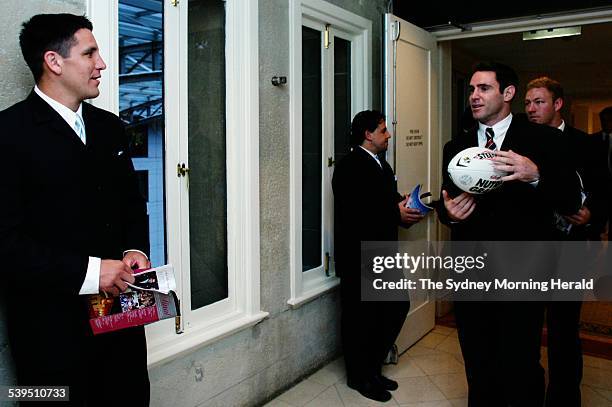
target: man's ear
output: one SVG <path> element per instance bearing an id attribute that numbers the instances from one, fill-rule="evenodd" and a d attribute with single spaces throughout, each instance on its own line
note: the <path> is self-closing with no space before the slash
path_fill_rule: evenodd
<path id="1" fill-rule="evenodd" d="M 63 62 L 63 58 L 57 52 L 53 51 L 46 51 L 43 56 L 43 68 L 59 76 L 62 72 Z"/>
<path id="2" fill-rule="evenodd" d="M 371 132 L 367 130 L 365 132 L 365 140 L 371 141 L 372 139 L 372 132 Z"/>
<path id="3" fill-rule="evenodd" d="M 509 85 L 504 89 L 503 94 L 504 102 L 509 102 L 514 98 L 516 91 L 516 89 L 514 85 Z"/>
<path id="4" fill-rule="evenodd" d="M 562 98 L 558 97 L 553 103 L 553 107 L 554 105 L 555 112 L 559 112 L 562 108 L 564 103 Z"/>

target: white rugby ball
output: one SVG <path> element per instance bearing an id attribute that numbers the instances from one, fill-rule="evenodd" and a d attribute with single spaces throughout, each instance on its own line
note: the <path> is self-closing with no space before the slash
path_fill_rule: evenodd
<path id="1" fill-rule="evenodd" d="M 474 194 L 483 194 L 491 191 L 501 186 L 503 182 L 500 178 L 508 174 L 507 172 L 494 169 L 492 158 L 495 157 L 495 152 L 486 148 L 480 147 L 470 147 L 460 152 L 452 158 L 448 166 L 448 172 L 454 184 L 462 190 Z"/>

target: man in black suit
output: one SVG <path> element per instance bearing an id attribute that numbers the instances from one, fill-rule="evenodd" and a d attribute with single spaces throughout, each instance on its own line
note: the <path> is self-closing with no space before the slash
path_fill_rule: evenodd
<path id="1" fill-rule="evenodd" d="M 99 53 L 90 22 L 86 17 L 67 14 L 35 15 L 24 24 L 20 36 L 20 44 L 24 58 L 33 73 L 36 86 L 26 99 L 1 112 L 0 156 L 0 257 L 3 263 L 3 282 L 7 289 L 7 326 L 19 385 L 70 386 L 71 405 L 103 405 L 126 404 L 149 405 L 149 384 L 146 363 L 146 346 L 143 327 L 133 328 L 94 337 L 88 324 L 87 295 L 103 292 L 116 296 L 127 288 L 126 282 L 135 282 L 130 269 L 149 267 L 146 204 L 140 195 L 135 174 L 128 152 L 123 127 L 118 117 L 82 101 L 98 96 L 99 79 L 106 66 Z M 126 364 L 130 366 L 128 380 L 120 376 Z"/>
<path id="2" fill-rule="evenodd" d="M 541 77 L 528 82 L 525 98 L 525 110 L 529 121 L 559 129 L 565 142 L 569 143 L 571 155 L 566 158 L 575 160 L 575 168 L 582 181 L 584 201 L 578 212 L 568 216 L 556 215 L 555 224 L 559 240 L 598 240 L 604 227 L 606 214 L 605 193 L 606 182 L 605 177 L 607 164 L 598 158 L 593 141 L 587 134 L 567 124 L 564 120 L 561 113 L 564 103 L 564 92 L 560 83 L 547 77 Z M 581 406 L 580 384 L 582 376 L 582 357 L 579 333 L 580 313 L 582 303 L 578 301 L 548 302 L 546 308 L 547 341 L 549 382 L 546 394 L 546 406 Z"/>
<path id="3" fill-rule="evenodd" d="M 444 174 L 441 204 L 439 210 L 440 220 L 450 226 L 453 240 L 476 241 L 497 241 L 550 240 L 554 232 L 551 219 L 554 209 L 563 214 L 576 213 L 580 203 L 579 183 L 573 169 L 564 167 L 561 161 L 565 151 L 562 144 L 557 142 L 556 130 L 513 117 L 510 106 L 516 92 L 518 77 L 512 69 L 500 63 L 479 63 L 471 75 L 469 103 L 477 126 L 444 145 Z M 541 330 L 543 321 L 543 305 L 537 302 L 457 302 L 455 304 L 455 315 L 469 389 L 469 407 L 482 406 L 542 406 L 544 399 L 544 372 L 539 363 Z M 485 147 L 496 151 L 495 166 L 508 173 L 501 187 L 484 195 L 474 196 L 455 187 L 446 171 L 451 158 L 466 148 L 476 146 Z"/>
<path id="4" fill-rule="evenodd" d="M 606 216 L 606 227 L 603 234 L 605 240 L 609 240 L 610 230 L 610 220 L 612 217 L 612 106 L 608 106 L 600 111 L 599 115 L 601 126 L 601 131 L 591 135 L 595 145 L 595 149 L 600 160 L 607 161 L 607 171 L 605 171 L 605 176 L 607 177 L 607 181 L 605 190 L 606 194 L 605 196 L 607 209 Z"/>
<path id="5" fill-rule="evenodd" d="M 334 234 L 336 274 L 341 278 L 342 326 L 342 339 L 347 375 L 347 385 L 368 398 L 379 401 L 388 401 L 391 397 L 389 390 L 396 390 L 399 384 L 381 375 L 381 365 L 400 331 L 409 309 L 410 304 L 407 297 L 405 302 L 387 302 L 361 301 L 360 283 L 361 279 L 361 242 L 372 241 L 397 241 L 399 224 L 411 225 L 423 218 L 418 210 L 405 207 L 406 201 L 397 191 L 397 185 L 392 168 L 381 155 L 387 150 L 390 135 L 387 129 L 384 117 L 380 112 L 368 110 L 356 114 L 351 126 L 351 137 L 352 151 L 339 162 L 335 169 L 332 182 L 334 194 L 334 215 L 335 219 Z"/>

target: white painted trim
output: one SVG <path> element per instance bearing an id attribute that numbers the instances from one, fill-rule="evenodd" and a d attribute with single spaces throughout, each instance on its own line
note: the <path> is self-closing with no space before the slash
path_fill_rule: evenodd
<path id="1" fill-rule="evenodd" d="M 226 12 L 226 120 L 227 188 L 228 297 L 214 304 L 191 311 L 190 295 L 185 295 L 184 314 L 184 333 L 199 329 L 211 320 L 235 313 L 244 316 L 254 315 L 260 313 L 259 174 L 259 99 L 258 76 L 258 0 L 229 0 L 225 2 Z M 184 48 L 179 60 L 187 64 L 187 3 L 180 3 L 181 12 L 181 44 Z M 181 97 L 181 106 L 185 106 L 180 122 L 186 127 L 187 119 L 187 86 L 188 70 L 181 74 L 181 87 L 185 87 Z M 190 265 L 188 253 L 190 245 L 183 243 L 185 284 L 185 290 L 189 290 Z M 181 161 L 188 164 L 187 139 L 187 127 L 181 140 Z M 189 222 L 183 214 L 182 242 L 189 242 Z M 188 192 L 185 187 L 185 198 L 182 213 L 188 213 Z"/>
<path id="2" fill-rule="evenodd" d="M 290 0 L 289 7 L 289 37 L 290 51 L 289 72 L 289 77 L 293 81 L 289 87 L 290 141 L 290 153 L 289 157 L 290 163 L 290 299 L 296 298 L 301 295 L 302 287 L 302 261 L 301 250 L 297 250 L 301 245 L 302 218 L 300 212 L 302 194 L 301 181 L 297 184 L 295 180 L 301 180 L 302 172 L 301 166 L 292 164 L 301 157 L 302 117 L 301 113 L 302 105 L 302 84 L 301 77 L 302 49 L 301 34 L 302 30 L 301 15 L 301 0 Z"/>
<path id="3" fill-rule="evenodd" d="M 181 335 L 175 335 L 159 341 L 153 346 L 149 345 L 148 358 L 148 367 L 153 368 L 171 360 L 179 357 L 211 343 L 232 335 L 240 331 L 255 325 L 267 317 L 269 313 L 263 312 L 258 312 L 250 315 L 246 315 L 238 313 L 234 315 L 228 315 L 223 320 L 217 321 L 207 325 L 203 325 Z"/>
<path id="4" fill-rule="evenodd" d="M 328 23 L 345 31 L 358 34 L 366 30 L 370 32 L 372 24 L 370 20 L 327 2 L 322 0 L 301 0 L 302 14 L 313 20 L 316 20 L 324 24 Z"/>
<path id="5" fill-rule="evenodd" d="M 438 41 L 446 41 L 458 39 L 477 37 L 511 33 L 533 30 L 600 23 L 612 22 L 612 9 L 601 10 L 571 13 L 542 15 L 537 17 L 529 17 L 500 20 L 471 24 L 471 31 L 462 31 L 457 28 L 445 29 L 430 32 L 435 36 Z"/>
<path id="6" fill-rule="evenodd" d="M 99 87 L 100 95 L 91 101 L 93 105 L 112 112 L 118 115 L 119 109 L 119 103 L 118 99 L 119 89 L 119 74 L 118 39 L 118 0 L 113 0 L 109 1 L 87 0 L 86 9 L 86 13 L 92 22 L 94 35 L 102 56 L 108 67 L 102 73 L 102 79 Z"/>
<path id="7" fill-rule="evenodd" d="M 190 283 L 189 207 L 188 183 L 185 178 L 178 178 L 175 169 L 178 162 L 189 165 L 188 158 L 188 2 L 180 2 L 177 8 L 164 1 L 164 59 L 171 62 L 164 66 L 165 158 L 165 192 L 168 262 L 177 266 L 177 293 L 181 299 L 182 318 L 184 334 L 175 335 L 174 318 L 147 326 L 149 365 L 156 365 L 198 347 L 220 339 L 255 324 L 268 315 L 260 309 L 259 143 L 258 32 L 258 0 L 226 0 L 226 82 L 227 164 L 228 276 L 229 298 L 191 312 Z M 118 0 L 104 2 L 88 0 L 88 12 L 92 17 L 101 50 L 108 49 L 106 77 L 113 78 L 113 85 L 105 88 L 95 105 L 118 112 Z"/>
<path id="8" fill-rule="evenodd" d="M 228 268 L 232 269 L 235 280 L 235 291 L 238 309 L 247 315 L 260 312 L 260 239 L 259 162 L 259 77 L 258 32 L 258 0 L 227 1 L 226 80 L 227 86 L 226 109 L 228 163 L 227 168 L 228 192 Z M 231 242 L 235 243 L 230 250 Z"/>
<path id="9" fill-rule="evenodd" d="M 181 149 L 187 141 L 188 120 L 181 120 L 183 115 L 187 116 L 187 83 L 180 78 L 187 78 L 187 60 L 186 56 L 187 38 L 186 30 L 178 29 L 186 26 L 186 10 L 180 7 L 171 7 L 168 2 L 164 2 L 164 61 L 173 61 L 173 64 L 164 64 L 164 105 L 165 191 L 165 205 L 167 244 L 167 261 L 175 265 L 177 284 L 177 294 L 181 302 L 180 307 L 183 313 L 191 308 L 189 294 L 189 208 L 188 193 L 185 182 L 177 176 L 176 165 L 180 162 L 187 162 L 187 152 Z M 170 319 L 146 326 L 149 363 L 157 358 L 153 356 L 160 344 L 166 344 L 168 351 L 172 351 L 171 343 L 176 339 L 174 319 Z M 182 327 L 186 320 L 182 317 Z"/>
<path id="10" fill-rule="evenodd" d="M 340 279 L 336 277 L 332 277 L 319 284 L 311 290 L 306 290 L 302 295 L 298 297 L 292 298 L 287 303 L 294 309 L 298 308 L 305 304 L 310 302 L 332 290 L 340 284 Z"/>
<path id="11" fill-rule="evenodd" d="M 302 273 L 302 219 L 301 215 L 302 193 L 302 71 L 302 25 L 322 31 L 326 24 L 331 24 L 331 34 L 347 40 L 351 42 L 351 111 L 352 115 L 371 106 L 372 90 L 371 65 L 372 61 L 372 21 L 321 0 L 289 0 L 289 32 L 290 58 L 289 77 L 294 79 L 289 89 L 290 103 L 290 258 L 290 297 L 288 304 L 295 307 L 317 297 L 335 287 L 339 281 L 332 273 L 326 277 L 322 267 Z M 333 38 L 330 49 L 323 53 L 322 60 L 323 70 L 323 104 L 328 103 L 332 108 L 323 108 L 322 126 L 325 134 L 333 135 L 333 87 L 326 84 L 333 80 Z M 324 184 L 322 205 L 327 209 L 322 212 L 324 226 L 322 230 L 322 241 L 327 250 L 333 255 L 333 198 L 331 188 L 331 172 L 323 162 L 322 180 Z M 326 138 L 323 143 L 323 159 L 333 155 L 333 136 Z M 333 272 L 333 256 L 330 268 Z"/>

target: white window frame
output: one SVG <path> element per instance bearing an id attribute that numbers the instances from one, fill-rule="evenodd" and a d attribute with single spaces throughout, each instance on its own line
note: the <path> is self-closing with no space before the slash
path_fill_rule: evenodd
<path id="1" fill-rule="evenodd" d="M 148 356 L 149 366 L 154 366 L 258 323 L 268 315 L 260 306 L 259 146 L 259 111 L 258 0 L 225 0 L 226 14 L 226 133 L 227 175 L 227 232 L 228 298 L 192 311 L 190 293 L 189 201 L 187 179 L 178 177 L 174 170 L 179 162 L 188 165 L 188 133 L 187 2 L 180 2 L 176 7 L 164 1 L 164 60 L 169 62 L 164 66 L 165 156 L 165 185 L 167 249 L 168 262 L 175 266 L 177 281 L 177 293 L 181 299 L 183 333 L 175 334 L 175 321 L 171 319 L 147 326 Z M 88 14 L 92 20 L 96 37 L 109 66 L 104 76 L 112 79 L 107 87 L 101 89 L 101 95 L 96 101 L 96 105 L 117 112 L 119 88 L 118 79 L 118 1 L 88 0 Z"/>
<path id="2" fill-rule="evenodd" d="M 331 172 L 324 163 L 328 156 L 333 156 L 333 86 L 324 86 L 333 82 L 334 69 L 333 62 L 333 37 L 337 36 L 351 42 L 351 117 L 359 111 L 370 108 L 371 104 L 372 25 L 371 21 L 341 8 L 321 0 L 290 0 L 290 78 L 294 78 L 290 90 L 290 226 L 291 230 L 290 253 L 290 282 L 291 292 L 288 304 L 293 307 L 298 307 L 323 294 L 339 284 L 339 280 L 334 273 L 333 250 L 333 198 L 331 188 Z M 326 24 L 330 24 L 332 48 L 322 54 L 323 83 L 322 92 L 323 106 L 329 107 L 322 109 L 322 126 L 325 137 L 323 144 L 322 177 L 323 186 L 322 203 L 322 244 L 332 254 L 329 277 L 325 274 L 324 265 L 303 273 L 302 268 L 302 83 L 302 26 L 306 26 L 323 32 Z"/>

